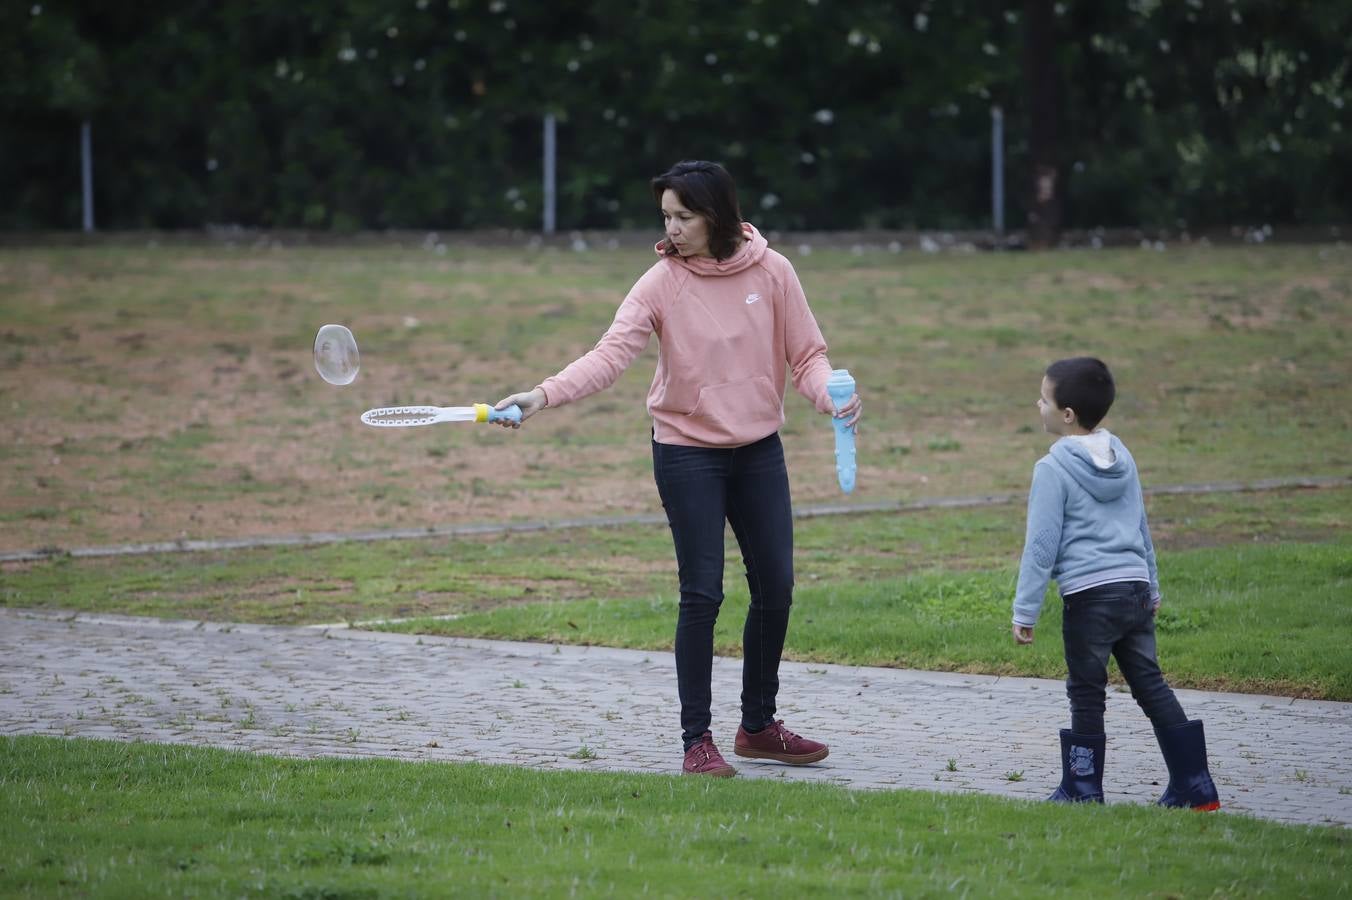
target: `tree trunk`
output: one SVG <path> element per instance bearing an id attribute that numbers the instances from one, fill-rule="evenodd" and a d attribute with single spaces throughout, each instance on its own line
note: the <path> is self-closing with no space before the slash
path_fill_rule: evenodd
<path id="1" fill-rule="evenodd" d="M 1029 113 L 1030 178 L 1028 204 L 1028 241 L 1031 249 L 1046 249 L 1058 243 L 1062 217 L 1062 173 L 1059 159 L 1058 108 L 1060 102 L 1055 49 L 1053 0 L 1024 0 L 1024 74 Z"/>

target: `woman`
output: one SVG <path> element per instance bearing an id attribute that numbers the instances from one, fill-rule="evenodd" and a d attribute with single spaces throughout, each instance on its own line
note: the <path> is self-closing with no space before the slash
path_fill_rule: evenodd
<path id="1" fill-rule="evenodd" d="M 655 248 L 660 258 L 634 285 L 595 348 L 532 390 L 504 397 L 496 408 L 518 404 L 524 421 L 546 407 L 559 407 L 609 387 L 643 350 L 653 332 L 659 336 L 660 355 L 646 403 L 651 416 L 654 475 L 673 536 L 679 572 L 680 599 L 675 648 L 686 773 L 726 777 L 736 773 L 717 750 L 710 731 L 711 683 L 714 626 L 723 597 L 724 521 L 731 523 L 743 555 L 751 600 L 743 635 L 742 719 L 733 744 L 736 755 L 802 765 L 826 758 L 828 746 L 796 735 L 775 719 L 778 672 L 788 622 L 793 585 L 792 520 L 788 478 L 780 439 L 786 362 L 795 388 L 821 412 L 835 414 L 852 427 L 860 418 L 861 402 L 857 394 L 836 412 L 825 388 L 831 370 L 824 341 L 792 265 L 740 216 L 732 176 L 716 163 L 687 160 L 651 181 L 662 211 L 666 237 Z"/>

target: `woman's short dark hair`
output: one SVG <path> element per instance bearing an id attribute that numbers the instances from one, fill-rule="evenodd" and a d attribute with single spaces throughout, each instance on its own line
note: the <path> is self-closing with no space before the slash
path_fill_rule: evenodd
<path id="1" fill-rule="evenodd" d="M 666 172 L 652 179 L 651 184 L 654 197 L 660 202 L 664 192 L 670 188 L 685 207 L 705 219 L 709 229 L 709 251 L 715 259 L 722 260 L 732 256 L 743 236 L 741 227 L 742 219 L 737 200 L 735 184 L 730 174 L 718 163 L 696 160 L 678 162 Z M 677 250 L 668 237 L 664 242 L 664 254 L 675 255 Z"/>
<path id="2" fill-rule="evenodd" d="M 1115 399 L 1115 386 L 1113 378 L 1105 363 L 1094 357 L 1076 357 L 1056 361 L 1049 366 L 1044 373 L 1053 386 L 1053 398 L 1058 408 L 1074 410 L 1079 426 L 1092 431 L 1106 415 Z"/>

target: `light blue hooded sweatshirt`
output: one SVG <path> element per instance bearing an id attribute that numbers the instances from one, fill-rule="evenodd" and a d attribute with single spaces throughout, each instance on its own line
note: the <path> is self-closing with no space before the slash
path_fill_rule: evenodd
<path id="1" fill-rule="evenodd" d="M 1145 514 L 1140 484 L 1134 460 L 1120 440 L 1105 431 L 1111 450 L 1111 462 L 1104 467 L 1096 464 L 1083 442 L 1064 436 L 1035 464 L 1028 504 L 1026 535 L 1013 607 L 1013 623 L 1031 628 L 1036 624 L 1049 580 L 1056 579 L 1061 597 L 1097 586 L 1122 581 L 1149 581 L 1153 598 L 1160 598 L 1155 554 Z"/>

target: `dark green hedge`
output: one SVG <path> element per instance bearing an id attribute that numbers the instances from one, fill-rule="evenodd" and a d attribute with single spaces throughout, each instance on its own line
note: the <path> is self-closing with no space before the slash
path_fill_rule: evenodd
<path id="1" fill-rule="evenodd" d="M 83 118 L 93 122 L 100 227 L 196 227 L 209 223 L 325 229 L 539 227 L 541 115 L 559 115 L 559 228 L 611 227 L 654 223 L 646 179 L 681 157 L 719 158 L 738 176 L 747 217 L 777 228 L 968 227 L 989 222 L 990 106 L 1006 109 L 1010 226 L 1020 225 L 1028 141 L 1022 65 L 1023 2 L 818 0 L 598 0 L 586 4 L 551 0 L 145 0 L 136 4 L 25 1 L 0 5 L 0 228 L 76 228 L 80 221 L 78 129 Z M 1340 0 L 1064 0 L 1054 17 L 1061 88 L 1060 151 L 1068 226 L 1344 222 L 1352 193 L 1352 4 Z"/>

